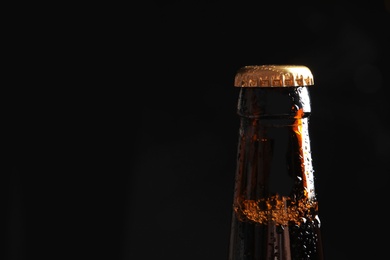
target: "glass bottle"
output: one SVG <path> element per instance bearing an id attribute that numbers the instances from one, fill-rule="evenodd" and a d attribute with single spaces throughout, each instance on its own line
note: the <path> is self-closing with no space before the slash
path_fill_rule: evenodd
<path id="1" fill-rule="evenodd" d="M 261 66 L 246 66 L 239 69 L 235 77 L 235 87 L 240 87 L 237 112 L 240 117 L 240 122 L 232 216 L 229 252 L 229 260 L 286 260 L 323 259 L 323 254 L 320 229 L 320 220 L 318 214 L 318 201 L 316 197 L 314 172 L 312 163 L 308 122 L 311 110 L 308 88 L 314 85 L 314 79 L 309 67 L 298 65 L 263 65 Z"/>

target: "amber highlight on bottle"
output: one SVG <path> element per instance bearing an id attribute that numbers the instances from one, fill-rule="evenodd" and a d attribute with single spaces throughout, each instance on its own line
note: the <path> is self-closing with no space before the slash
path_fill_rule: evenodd
<path id="1" fill-rule="evenodd" d="M 238 71 L 235 78 L 235 86 L 240 88 L 237 111 L 240 118 L 240 122 L 232 216 L 231 231 L 229 251 L 229 260 L 303 260 L 308 259 L 323 260 L 323 256 L 318 209 L 318 202 L 316 197 L 314 171 L 312 164 L 311 149 L 309 130 L 309 118 L 311 110 L 309 93 L 308 89 L 315 84 L 310 70 L 306 66 L 290 65 L 263 65 L 261 66 L 245 66 Z"/>

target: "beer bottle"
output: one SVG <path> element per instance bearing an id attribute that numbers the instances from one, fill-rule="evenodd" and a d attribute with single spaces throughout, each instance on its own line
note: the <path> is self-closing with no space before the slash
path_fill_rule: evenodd
<path id="1" fill-rule="evenodd" d="M 260 65 L 241 67 L 235 76 L 234 87 L 240 87 L 237 110 L 240 120 L 232 214 L 231 230 L 229 250 L 229 260 L 286 260 L 323 259 L 323 253 L 320 229 L 320 221 L 318 211 L 318 201 L 316 196 L 314 171 L 312 163 L 309 129 L 309 118 L 311 111 L 310 97 L 308 89 L 314 85 L 314 79 L 309 67 L 298 65 Z"/>

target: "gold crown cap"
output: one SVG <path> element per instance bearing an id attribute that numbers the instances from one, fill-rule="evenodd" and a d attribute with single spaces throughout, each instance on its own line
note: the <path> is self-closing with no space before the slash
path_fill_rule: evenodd
<path id="1" fill-rule="evenodd" d="M 244 66 L 238 70 L 235 76 L 234 87 L 286 87 L 309 86 L 314 85 L 314 79 L 312 74 L 309 68 L 305 66 L 301 65 L 252 65 L 248 66 Z"/>

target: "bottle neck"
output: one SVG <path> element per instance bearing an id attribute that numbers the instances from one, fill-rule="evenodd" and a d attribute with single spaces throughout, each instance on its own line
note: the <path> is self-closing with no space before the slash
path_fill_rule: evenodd
<path id="1" fill-rule="evenodd" d="M 265 216 L 272 210 L 290 212 L 295 212 L 290 219 L 280 214 L 281 219 L 275 221 L 280 224 L 284 224 L 289 221 L 300 221 L 297 216 L 310 209 L 317 207 L 316 203 L 308 124 L 308 119 L 311 112 L 309 94 L 305 86 L 295 88 L 241 88 L 238 105 L 238 113 L 242 119 L 239 132 L 239 140 L 235 195 L 235 210 L 241 218 L 260 223 L 266 220 Z"/>

